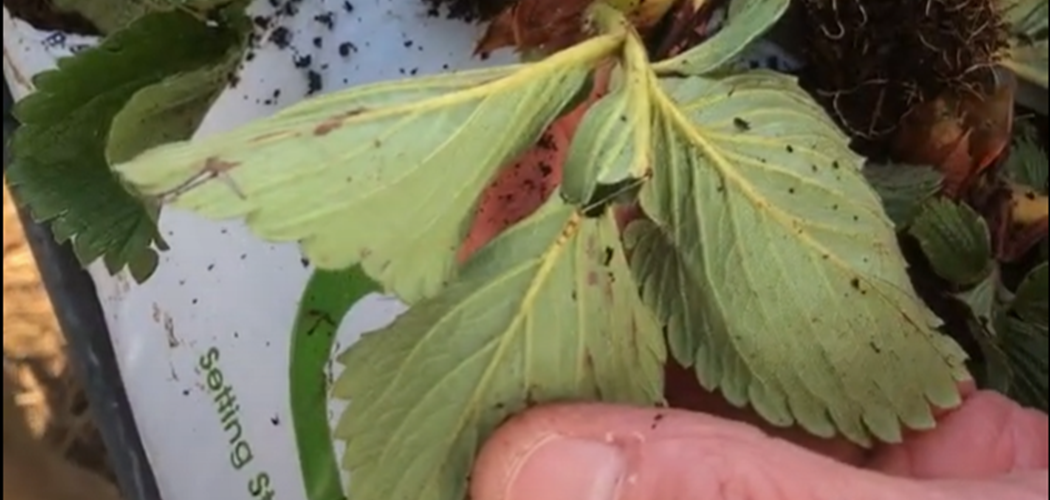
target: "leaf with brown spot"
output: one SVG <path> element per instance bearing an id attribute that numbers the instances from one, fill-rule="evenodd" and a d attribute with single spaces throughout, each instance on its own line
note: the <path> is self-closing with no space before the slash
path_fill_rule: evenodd
<path id="1" fill-rule="evenodd" d="M 1016 184 L 1009 184 L 1009 194 L 1001 210 L 997 235 L 997 258 L 1006 262 L 1013 262 L 1024 257 L 1031 249 L 1046 239 L 1050 230 L 1050 209 L 1047 195 L 1040 193 L 1029 187 Z"/>
<path id="2" fill-rule="evenodd" d="M 264 240 L 301 242 L 305 256 L 321 269 L 340 269 L 359 263 L 368 275 L 409 303 L 437 293 L 457 271 L 456 255 L 472 221 L 479 195 L 501 168 L 533 145 L 543 132 L 576 99 L 595 66 L 617 52 L 622 45 L 623 36 L 598 36 L 539 62 L 367 85 L 306 100 L 267 118 L 201 140 L 161 146 L 113 169 L 144 196 L 170 197 L 171 204 L 214 218 L 246 217 L 249 227 Z M 236 168 L 200 169 L 210 159 L 222 159 L 221 167 L 236 163 Z M 261 142 L 256 139 L 276 133 L 286 134 Z"/>

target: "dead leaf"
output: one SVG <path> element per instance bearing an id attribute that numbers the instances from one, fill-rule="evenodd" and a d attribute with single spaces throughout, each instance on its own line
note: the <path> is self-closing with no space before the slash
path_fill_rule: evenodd
<path id="1" fill-rule="evenodd" d="M 515 9 L 513 5 L 503 11 L 490 23 L 481 39 L 477 43 L 474 52 L 475 56 L 489 53 L 502 48 L 509 47 L 517 47 L 518 45 L 515 33 L 514 22 L 514 13 Z"/>
<path id="2" fill-rule="evenodd" d="M 514 47 L 519 52 L 534 50 L 553 52 L 566 48 L 580 41 L 586 36 L 583 30 L 583 13 L 592 2 L 591 0 L 520 0 L 506 9 L 492 22 L 475 48 L 475 54 L 481 54 L 507 47 Z"/>
<path id="3" fill-rule="evenodd" d="M 914 107 L 904 119 L 894 139 L 893 150 L 897 162 L 931 166 L 941 171 L 945 176 L 944 194 L 956 199 L 963 196 L 986 171 L 996 163 L 1010 141 L 1013 119 L 1013 98 L 1016 88 L 1016 79 L 1006 74 L 997 83 L 991 95 L 983 95 L 970 92 L 953 92 Z"/>
<path id="4" fill-rule="evenodd" d="M 583 15 L 594 0 L 519 0 L 494 19 L 475 48 L 475 54 L 482 54 L 506 47 L 513 47 L 519 52 L 537 50 L 548 53 L 556 52 L 579 42 L 588 35 L 584 30 Z M 642 32 L 659 22 L 674 5 L 676 0 L 607 0 L 610 5 L 622 11 L 635 27 Z M 700 0 L 689 0 L 696 3 Z"/>
<path id="5" fill-rule="evenodd" d="M 671 9 L 676 4 L 676 0 L 628 0 L 637 5 L 627 13 L 633 24 L 638 28 L 644 30 L 658 23 Z M 698 9 L 707 0 L 689 0 L 685 3 L 691 4 L 694 10 Z"/>
<path id="6" fill-rule="evenodd" d="M 710 35 L 709 23 L 712 12 L 723 4 L 725 0 L 679 0 L 673 7 L 672 18 L 669 29 L 660 42 L 653 58 L 658 60 L 675 56 L 687 49 L 700 43 Z"/>
<path id="7" fill-rule="evenodd" d="M 1015 94 L 1017 90 L 1017 79 L 1010 72 L 999 72 L 994 92 L 989 97 L 970 93 L 964 95 L 963 106 L 965 120 L 964 126 L 972 132 L 970 140 L 970 155 L 974 160 L 976 169 L 970 179 L 981 174 L 1001 157 L 1011 141 L 1013 133 Z"/>

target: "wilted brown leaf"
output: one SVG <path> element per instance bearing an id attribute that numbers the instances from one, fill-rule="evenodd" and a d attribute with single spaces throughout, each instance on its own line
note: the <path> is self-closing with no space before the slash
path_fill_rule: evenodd
<path id="1" fill-rule="evenodd" d="M 934 166 L 945 175 L 944 193 L 954 198 L 964 195 L 973 184 L 1001 155 L 1010 141 L 1012 131 L 1014 94 L 1016 89 L 1016 79 L 1004 73 L 990 94 L 984 95 L 968 91 L 955 91 L 915 107 L 904 119 L 894 141 L 893 150 L 895 158 L 899 162 Z"/>
<path id="2" fill-rule="evenodd" d="M 537 50 L 550 53 L 566 48 L 580 41 L 587 35 L 584 30 L 583 15 L 594 0 L 519 0 L 505 10 L 491 23 L 475 49 L 476 55 L 507 47 L 515 47 L 518 52 Z M 635 27 L 642 31 L 660 21 L 675 3 L 675 0 L 606 0 L 609 5 L 622 11 Z M 700 0 L 688 0 L 695 3 Z"/>
<path id="3" fill-rule="evenodd" d="M 475 53 L 485 53 L 505 47 L 515 47 L 517 51 L 540 50 L 551 52 L 557 51 L 575 44 L 584 37 L 582 19 L 582 15 L 593 0 L 520 0 L 503 11 L 490 25 L 475 49 Z"/>
<path id="4" fill-rule="evenodd" d="M 654 55 L 656 59 L 663 59 L 675 56 L 687 49 L 700 43 L 710 35 L 711 30 L 709 24 L 712 12 L 723 4 L 725 0 L 679 0 L 673 7 L 670 24 L 658 46 Z"/>

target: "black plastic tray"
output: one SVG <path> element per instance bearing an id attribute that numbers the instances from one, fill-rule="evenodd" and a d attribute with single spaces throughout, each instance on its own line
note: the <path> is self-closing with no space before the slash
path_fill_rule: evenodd
<path id="1" fill-rule="evenodd" d="M 120 374 L 95 286 L 89 275 L 80 266 L 68 244 L 60 245 L 56 243 L 48 227 L 33 222 L 25 211 L 18 210 L 25 231 L 27 242 L 40 270 L 43 284 L 50 298 L 60 327 L 66 338 L 71 367 L 83 382 L 92 415 L 97 423 L 125 500 L 161 500 L 155 477 L 144 450 Z M 12 97 L 5 81 L 3 99 L 4 169 L 5 173 L 11 155 L 10 136 L 19 125 L 11 115 Z"/>

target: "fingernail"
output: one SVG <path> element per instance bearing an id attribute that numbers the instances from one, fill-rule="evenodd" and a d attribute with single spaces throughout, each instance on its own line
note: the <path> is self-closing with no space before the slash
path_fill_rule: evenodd
<path id="1" fill-rule="evenodd" d="M 511 500 L 617 500 L 620 483 L 626 468 L 626 460 L 620 449 L 603 443 L 570 438 L 554 438 L 541 443 L 531 452 L 513 480 Z"/>

